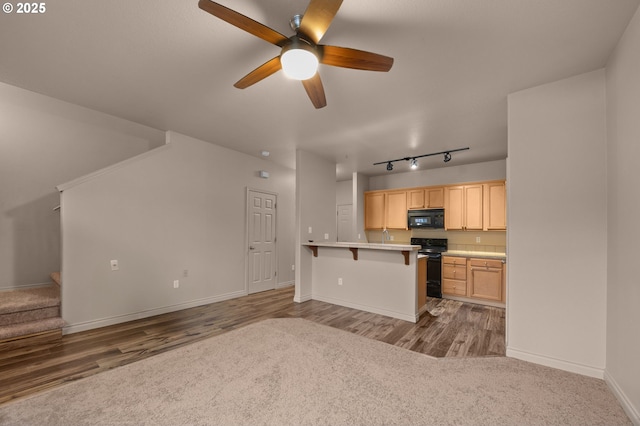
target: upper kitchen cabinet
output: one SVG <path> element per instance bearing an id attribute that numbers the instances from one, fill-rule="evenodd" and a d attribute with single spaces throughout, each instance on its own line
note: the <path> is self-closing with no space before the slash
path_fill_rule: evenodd
<path id="1" fill-rule="evenodd" d="M 505 182 L 501 181 L 497 182 L 484 183 L 484 230 L 506 230 L 506 191 Z"/>
<path id="2" fill-rule="evenodd" d="M 483 184 L 475 184 L 471 185 L 464 185 L 444 187 L 445 228 L 448 230 L 483 230 L 483 215 L 484 211 L 483 204 Z"/>
<path id="3" fill-rule="evenodd" d="M 386 197 L 385 216 L 385 224 L 387 229 L 407 229 L 408 225 L 407 218 L 407 195 L 406 191 L 393 191 L 384 193 Z"/>
<path id="4" fill-rule="evenodd" d="M 427 202 L 426 208 L 444 208 L 444 187 L 435 187 L 433 188 L 425 188 L 425 198 Z"/>
<path id="5" fill-rule="evenodd" d="M 425 189 L 421 188 L 411 190 L 407 191 L 407 205 L 408 209 L 421 209 L 425 208 Z"/>
<path id="6" fill-rule="evenodd" d="M 444 208 L 444 187 L 427 187 L 425 188 L 416 188 L 407 191 L 407 205 L 408 209 Z"/>
<path id="7" fill-rule="evenodd" d="M 367 192 L 365 195 L 364 210 L 365 208 L 365 229 L 383 229 L 385 224 L 384 220 L 385 210 L 385 196 L 384 192 Z"/>
<path id="8" fill-rule="evenodd" d="M 407 191 L 373 191 L 365 193 L 365 229 L 407 229 Z"/>

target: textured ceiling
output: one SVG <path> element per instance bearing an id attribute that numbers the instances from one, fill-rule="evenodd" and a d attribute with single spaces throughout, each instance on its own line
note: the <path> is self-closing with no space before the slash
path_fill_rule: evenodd
<path id="1" fill-rule="evenodd" d="M 469 146 L 470 150 L 453 155 L 452 165 L 506 158 L 507 154 L 507 94 L 603 67 L 638 5 L 639 0 L 345 0 L 321 43 L 367 50 L 393 57 L 395 62 L 389 74 L 320 66 L 328 106 L 316 111 L 299 82 L 289 80 L 280 72 L 242 91 L 232 85 L 252 69 L 278 54 L 280 49 L 198 9 L 196 0 L 60 0 L 46 3 L 47 11 L 40 15 L 0 14 L 0 81 L 163 130 L 172 130 L 253 155 L 269 149 L 273 161 L 295 168 L 295 149 L 305 149 L 336 161 L 338 180 L 356 171 L 371 175 L 387 173 L 384 165 L 372 166 L 374 162 Z M 305 11 L 307 0 L 220 0 L 223 4 L 288 36 L 290 17 Z M 443 167 L 441 157 L 421 160 L 421 167 Z M 409 170 L 403 162 L 395 171 Z"/>

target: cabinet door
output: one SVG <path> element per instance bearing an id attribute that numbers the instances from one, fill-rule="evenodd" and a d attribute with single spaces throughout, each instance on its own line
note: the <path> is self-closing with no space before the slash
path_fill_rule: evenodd
<path id="1" fill-rule="evenodd" d="M 384 226 L 385 196 L 386 195 L 382 192 L 365 193 L 365 229 L 382 229 Z"/>
<path id="2" fill-rule="evenodd" d="M 427 188 L 425 191 L 425 207 L 430 208 L 444 208 L 444 188 L 440 187 L 441 188 Z"/>
<path id="3" fill-rule="evenodd" d="M 485 212 L 484 219 L 484 230 L 506 230 L 506 190 L 504 182 L 492 182 L 484 185 L 484 208 Z"/>
<path id="4" fill-rule="evenodd" d="M 476 266 L 473 262 L 469 262 L 468 280 L 469 292 L 470 297 L 478 298 L 501 302 L 504 300 L 503 289 L 503 274 L 502 267 L 480 266 Z"/>
<path id="5" fill-rule="evenodd" d="M 418 309 L 422 308 L 426 304 L 427 292 L 426 294 L 427 272 L 427 257 L 422 258 L 418 259 L 418 281 L 417 285 L 418 293 Z"/>
<path id="6" fill-rule="evenodd" d="M 479 184 L 479 185 L 464 186 L 464 229 L 471 230 L 483 230 L 483 185 Z"/>
<path id="7" fill-rule="evenodd" d="M 444 192 L 445 200 L 445 228 L 448 230 L 460 230 L 464 229 L 463 213 L 464 203 L 463 204 L 464 196 L 464 186 L 453 186 L 451 187 L 446 187 Z"/>
<path id="8" fill-rule="evenodd" d="M 395 191 L 393 192 L 386 192 L 386 197 L 385 201 L 386 205 L 386 228 L 393 229 L 408 229 L 407 216 L 408 211 L 407 208 L 407 195 L 406 191 Z"/>
<path id="9" fill-rule="evenodd" d="M 466 296 L 467 290 L 467 285 L 465 281 L 455 280 L 443 278 L 442 281 L 442 294 L 448 294 L 458 296 Z"/>
<path id="10" fill-rule="evenodd" d="M 418 190 L 412 190 L 407 192 L 407 199 L 408 209 L 420 209 L 425 208 L 425 190 L 422 189 Z"/>

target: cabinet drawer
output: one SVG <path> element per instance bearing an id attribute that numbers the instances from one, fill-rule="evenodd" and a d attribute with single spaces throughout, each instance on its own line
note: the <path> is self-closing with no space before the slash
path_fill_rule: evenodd
<path id="1" fill-rule="evenodd" d="M 472 267 L 495 268 L 502 268 L 503 264 L 501 260 L 494 259 L 469 258 L 469 266 Z"/>
<path id="2" fill-rule="evenodd" d="M 445 278 L 460 280 L 466 280 L 467 274 L 467 269 L 465 264 L 451 265 L 453 264 L 443 264 L 442 273 L 442 277 Z"/>
<path id="3" fill-rule="evenodd" d="M 466 258 L 464 257 L 446 256 L 442 256 L 442 263 L 444 264 L 448 264 L 466 266 Z"/>
<path id="4" fill-rule="evenodd" d="M 465 296 L 467 292 L 467 287 L 465 281 L 454 280 L 445 278 L 443 278 L 442 283 L 442 293 L 449 294 L 461 296 Z"/>

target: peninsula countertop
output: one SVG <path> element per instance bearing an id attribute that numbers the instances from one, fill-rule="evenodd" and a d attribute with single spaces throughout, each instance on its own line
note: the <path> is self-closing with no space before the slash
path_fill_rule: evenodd
<path id="1" fill-rule="evenodd" d="M 390 243 L 374 243 L 352 242 L 328 242 L 306 242 L 301 245 L 308 246 L 324 247 L 345 248 L 351 248 L 366 249 L 379 250 L 402 251 L 416 251 L 420 249 L 421 245 L 394 244 Z"/>
<path id="2" fill-rule="evenodd" d="M 454 250 L 445 252 L 441 255 L 448 256 L 460 257 L 473 258 L 482 258 L 504 260 L 507 258 L 506 253 L 492 252 L 470 251 Z"/>

